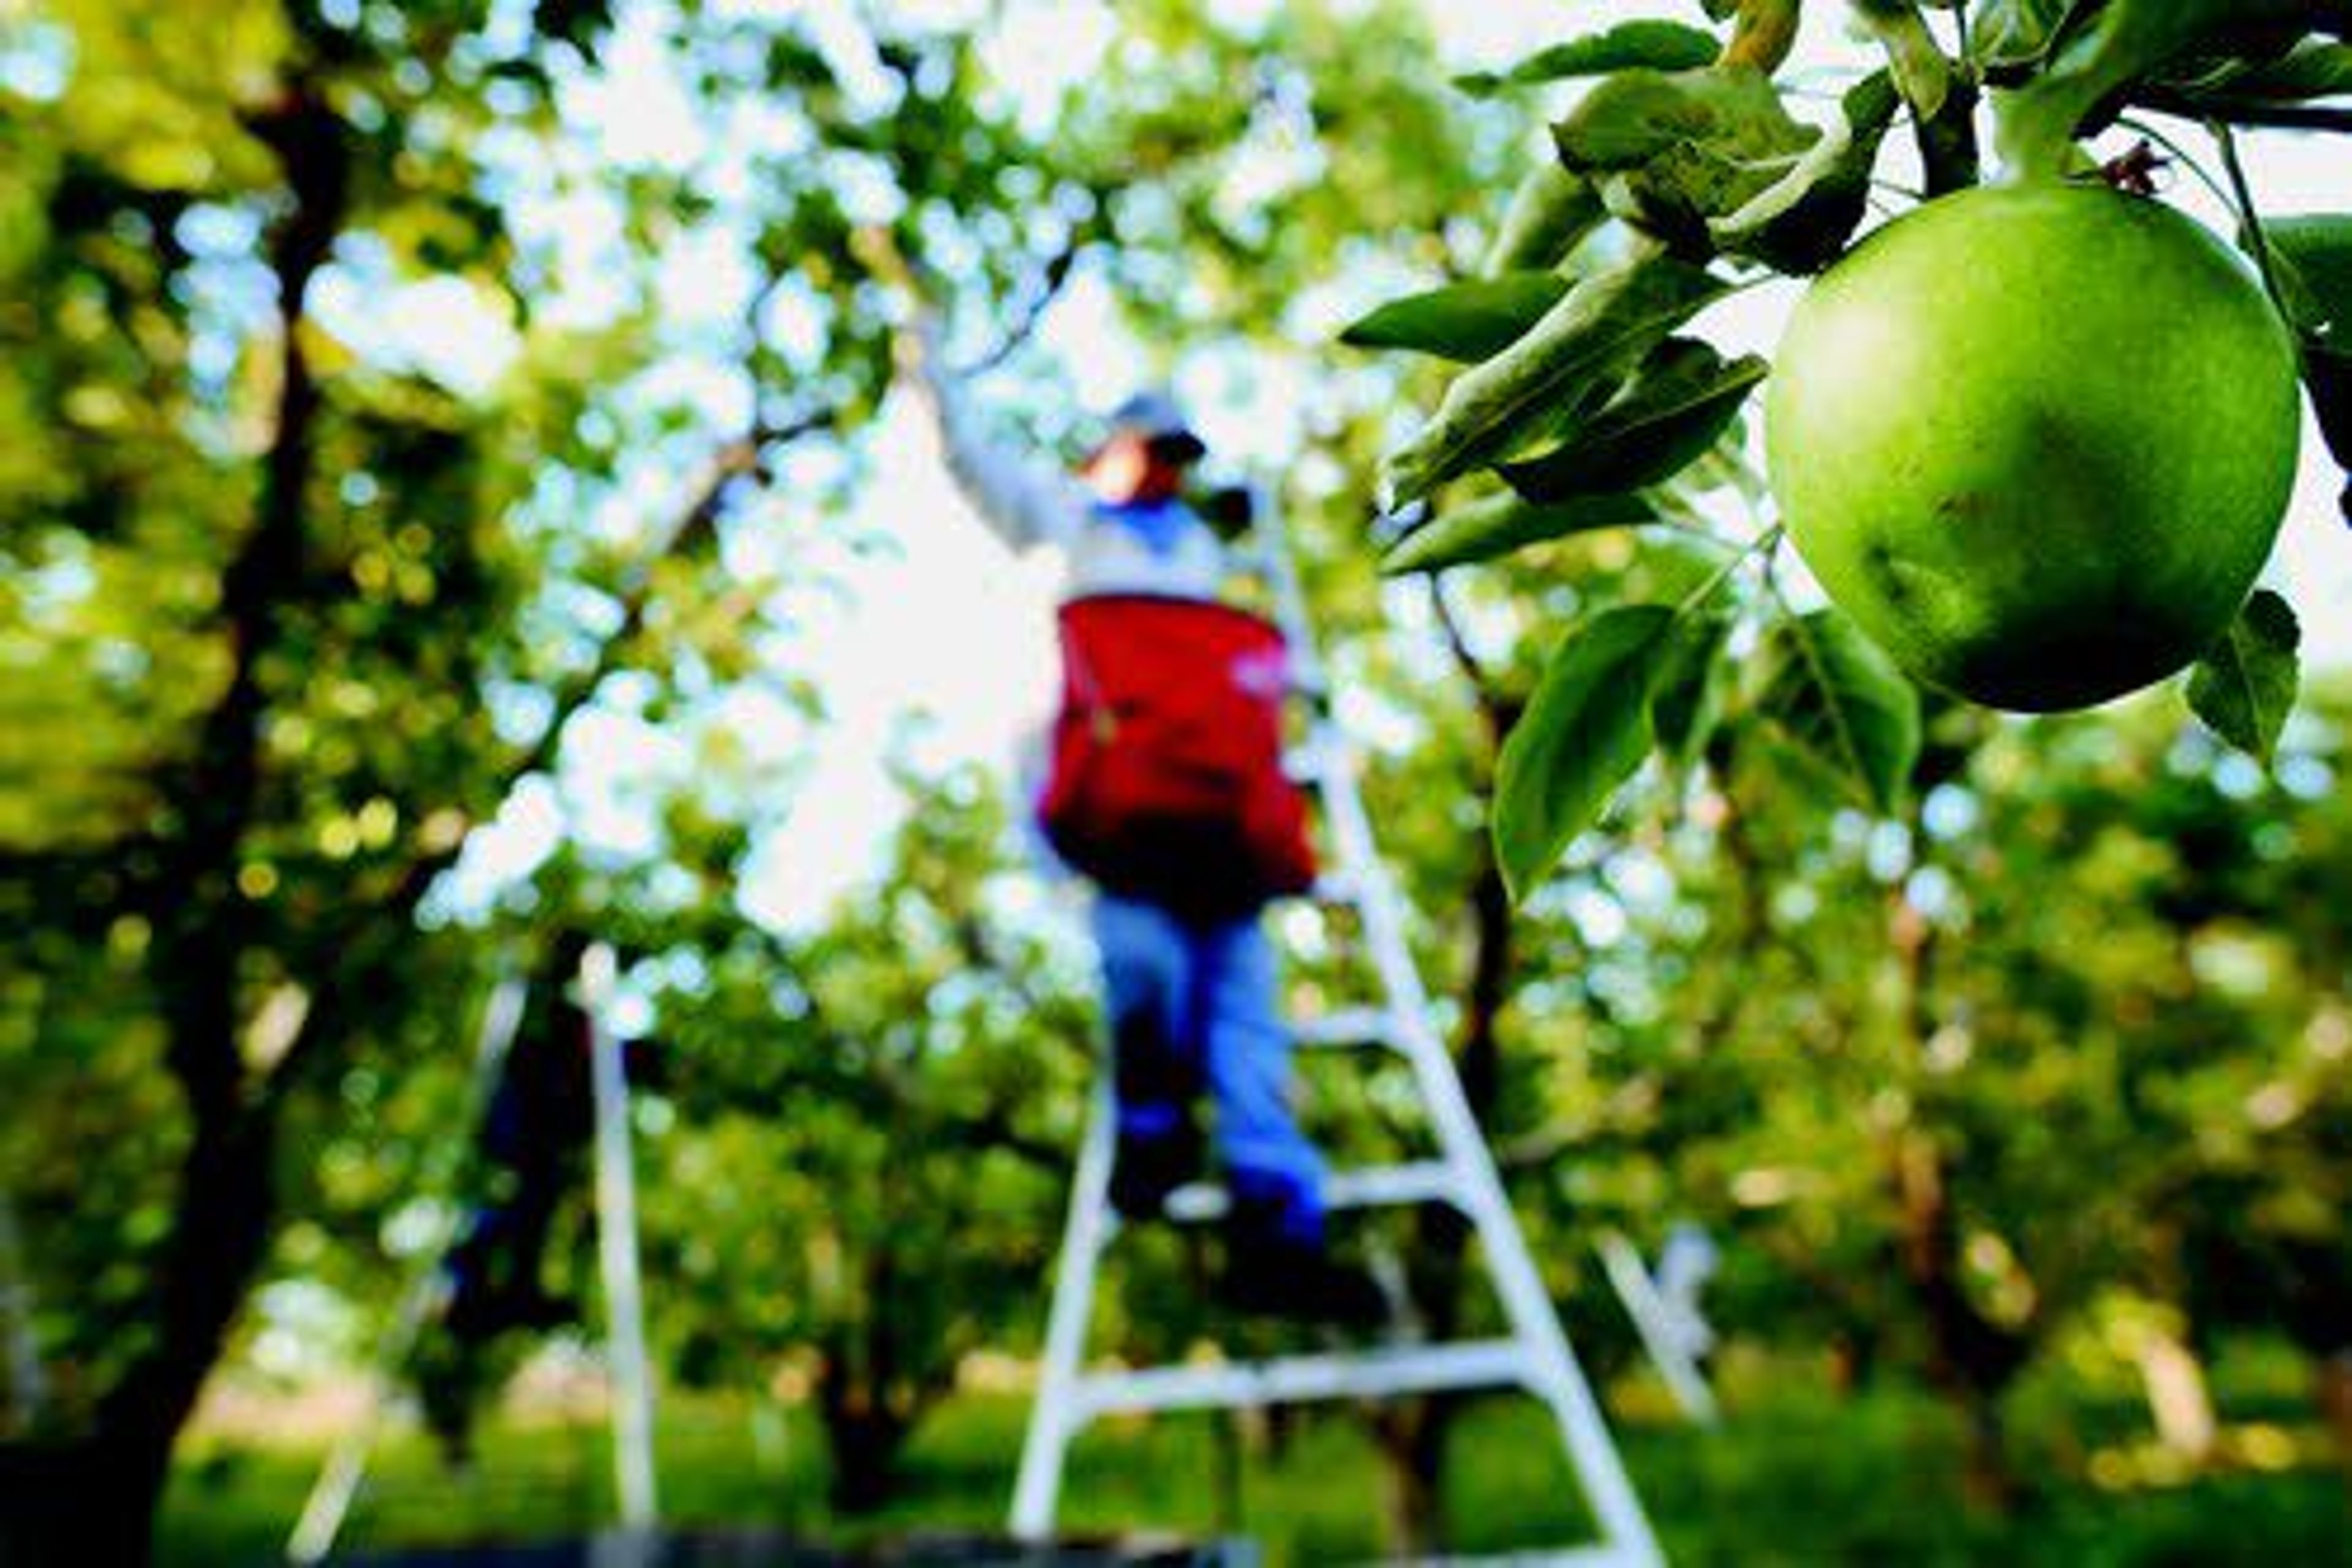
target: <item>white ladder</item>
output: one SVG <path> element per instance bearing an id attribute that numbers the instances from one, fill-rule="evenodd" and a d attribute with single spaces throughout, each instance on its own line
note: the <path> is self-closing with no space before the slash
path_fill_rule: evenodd
<path id="1" fill-rule="evenodd" d="M 1009 1526 L 1016 1539 L 1035 1544 L 1052 1534 L 1067 1447 L 1096 1417 L 1122 1413 L 1242 1407 L 1334 1399 L 1378 1399 L 1481 1388 L 1519 1388 L 1549 1406 L 1601 1533 L 1597 1544 L 1539 1556 L 1517 1552 L 1510 1560 L 1650 1568 L 1663 1558 L 1525 1240 L 1447 1050 L 1431 1023 L 1427 996 L 1406 942 L 1399 895 L 1379 854 L 1359 789 L 1357 755 L 1328 712 L 1318 719 L 1297 759 L 1299 773 L 1321 798 L 1332 865 L 1316 896 L 1356 911 L 1382 996 L 1377 1004 L 1302 1022 L 1293 1029 L 1300 1047 L 1378 1046 L 1399 1052 L 1411 1066 L 1440 1151 L 1433 1160 L 1334 1173 L 1325 1194 L 1332 1209 L 1449 1203 L 1474 1225 L 1510 1328 L 1505 1337 L 1234 1363 L 1088 1372 L 1086 1344 L 1099 1264 L 1119 1225 L 1108 1199 L 1115 1146 L 1115 1110 L 1107 1073 L 1098 1087 L 1079 1156 L 1054 1293 L 1039 1387 L 1024 1443 Z M 1256 521 L 1265 569 L 1303 690 L 1319 695 L 1325 689 L 1288 556 L 1263 507 Z M 1166 1209 L 1177 1220 L 1215 1218 L 1226 1205 L 1223 1191 L 1198 1183 L 1171 1195 Z"/>
<path id="2" fill-rule="evenodd" d="M 622 1042 L 606 1018 L 618 965 L 613 948 L 598 942 L 584 953 L 577 982 L 591 1031 L 595 1206 L 601 1276 L 607 1321 L 607 1363 L 615 1391 L 612 1418 L 615 1485 L 625 1548 L 645 1542 L 656 1522 L 651 1379 L 645 1340 L 628 1086 Z M 340 1438 L 311 1489 L 284 1551 L 292 1568 L 311 1568 L 330 1556 L 361 1490 L 383 1415 L 422 1334 L 447 1302 L 449 1287 L 444 1266 L 457 1229 L 454 1217 L 423 1256 L 376 1358 L 365 1402 L 356 1422 Z M 511 976 L 494 988 L 483 1013 L 470 1100 L 478 1119 L 494 1090 L 520 1026 L 528 999 L 528 983 Z"/>

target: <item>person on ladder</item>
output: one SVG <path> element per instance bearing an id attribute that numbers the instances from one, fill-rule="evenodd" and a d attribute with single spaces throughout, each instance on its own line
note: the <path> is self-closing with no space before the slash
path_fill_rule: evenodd
<path id="1" fill-rule="evenodd" d="M 1058 856 L 1095 883 L 1092 913 L 1110 1044 L 1118 1136 L 1111 1199 L 1128 1218 L 1158 1217 L 1169 1194 L 1201 1173 L 1207 1149 L 1195 1116 L 1203 1092 L 1213 1102 L 1215 1143 L 1230 1200 L 1223 1295 L 1233 1307 L 1370 1329 L 1393 1321 L 1389 1300 L 1369 1272 L 1336 1260 L 1327 1245 L 1323 1158 L 1299 1126 L 1292 1105 L 1291 1038 L 1280 1016 L 1276 957 L 1260 921 L 1264 905 L 1312 882 L 1302 797 L 1281 771 L 1281 704 L 1287 680 L 1278 632 L 1220 601 L 1229 571 L 1223 542 L 1182 495 L 1206 448 L 1171 395 L 1154 389 L 1129 398 L 1076 475 L 989 440 L 966 389 L 943 363 L 938 320 L 926 314 L 901 343 L 954 477 L 982 519 L 1012 548 L 1058 547 L 1068 571 L 1060 614 L 1065 689 L 1039 818 Z"/>

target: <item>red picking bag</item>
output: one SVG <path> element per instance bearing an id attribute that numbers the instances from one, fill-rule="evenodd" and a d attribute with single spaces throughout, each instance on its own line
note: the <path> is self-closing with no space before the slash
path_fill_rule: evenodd
<path id="1" fill-rule="evenodd" d="M 1055 726 L 1052 768 L 1038 810 L 1047 836 L 1064 858 L 1109 890 L 1205 917 L 1246 913 L 1273 898 L 1306 891 L 1316 875 L 1304 795 L 1283 771 L 1281 721 L 1289 664 L 1281 631 L 1260 616 L 1208 601 L 1106 594 L 1070 601 L 1059 612 L 1065 694 Z"/>

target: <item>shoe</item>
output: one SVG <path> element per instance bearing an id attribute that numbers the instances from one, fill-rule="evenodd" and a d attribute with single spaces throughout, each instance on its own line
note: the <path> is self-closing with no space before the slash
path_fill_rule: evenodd
<path id="1" fill-rule="evenodd" d="M 578 1303 L 569 1298 L 549 1292 L 536 1283 L 516 1287 L 502 1301 L 499 1318 L 504 1327 L 538 1332 L 550 1331 L 580 1321 Z"/>
<path id="2" fill-rule="evenodd" d="M 1176 1190 L 1201 1177 L 1205 1172 L 1205 1142 L 1188 1116 L 1175 1130 L 1150 1137 L 1120 1136 L 1116 1146 L 1109 1194 L 1115 1211 L 1129 1221 L 1156 1219 L 1161 1215 L 1168 1197 Z"/>
<path id="3" fill-rule="evenodd" d="M 1288 1242 L 1230 1253 L 1220 1295 L 1234 1310 L 1370 1332 L 1390 1330 L 1398 1318 L 1388 1295 L 1368 1270 L 1337 1261 L 1321 1248 Z"/>
<path id="4" fill-rule="evenodd" d="M 1207 1151 L 1195 1110 L 1201 1086 L 1196 1073 L 1146 1011 L 1133 1012 L 1113 1023 L 1113 1075 L 1118 1129 L 1110 1190 L 1111 1202 L 1122 1216 L 1132 1220 L 1160 1217 L 1169 1194 L 1204 1173 Z"/>

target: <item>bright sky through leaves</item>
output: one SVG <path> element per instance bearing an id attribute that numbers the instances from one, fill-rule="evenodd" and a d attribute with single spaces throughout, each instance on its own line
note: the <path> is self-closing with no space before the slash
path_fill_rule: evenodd
<path id="1" fill-rule="evenodd" d="M 888 537 L 897 546 L 845 563 L 845 605 L 803 637 L 792 673 L 824 692 L 830 718 L 805 737 L 813 750 L 787 819 L 746 867 L 741 903 L 757 919 L 788 925 L 809 922 L 877 866 L 900 806 L 887 771 L 894 752 L 928 765 L 977 759 L 1005 777 L 1051 701 L 1053 563 L 1013 560 L 970 514 L 942 472 L 929 432 L 900 398 L 874 437 L 875 478 L 852 516 L 853 532 Z M 625 854 L 646 838 L 647 782 L 679 778 L 692 766 L 682 742 L 655 726 L 607 714 L 579 726 L 560 792 L 525 792 L 468 857 L 456 902 L 470 904 L 549 852 L 568 822 L 584 840 Z M 660 53 L 665 6 L 631 6 L 603 78 L 571 93 L 566 107 L 586 146 L 622 163 L 682 167 L 708 135 Z M 320 316 L 386 356 L 406 356 L 459 387 L 482 385 L 514 342 L 511 330 L 454 283 L 402 289 L 383 331 L 362 331 L 367 301 L 348 279 L 320 299 Z M 2352 539 L 2335 518 L 2336 484 L 2315 430 L 2306 429 L 2303 477 L 2270 578 L 2305 611 L 2306 657 L 2315 668 L 2352 662 Z M 1315 386 L 1293 366 L 1235 367 L 1203 351 L 1184 362 L 1177 382 L 1216 453 L 1228 462 L 1278 468 Z M 984 52 L 989 68 L 1039 111 L 1083 82 L 1111 34 L 1105 9 L 1088 0 L 1031 0 L 1011 5 Z M 1496 68 L 1587 26 L 1645 15 L 1689 20 L 1695 5 L 1508 0 L 1466 5 L 1425 0 L 1451 69 Z M 1146 357 L 1118 322 L 1115 302 L 1081 275 L 1042 324 L 1034 351 L 1065 366 L 1087 412 L 1106 410 L 1145 372 Z M 2319 139 L 2251 132 L 2244 137 L 2259 201 L 2281 214 L 2341 203 L 2341 150 Z M 556 307 L 588 319 L 613 309 L 592 259 L 612 234 L 612 213 L 574 191 L 526 209 L 523 226 L 554 236 L 583 290 Z M 719 245 L 676 254 L 659 291 L 665 310 L 724 315 L 751 285 L 749 268 Z M 1744 293 L 1706 318 L 1726 347 L 1769 354 L 1796 290 L 1783 283 Z M 1837 7 L 1814 7 L 1788 76 L 1824 72 L 1823 111 L 1862 53 L 1843 34 Z M 837 56 L 857 34 L 845 0 L 789 5 Z M 892 14 L 945 25 L 977 25 L 989 8 L 968 0 L 901 0 Z M 2186 172 L 2171 171 L 2166 195 L 2216 228 L 2227 226 L 2219 204 Z M 1318 302 L 1333 326 L 1380 299 L 1394 279 L 1365 277 L 1359 297 Z M 733 388 L 715 380 L 686 388 L 723 414 Z M 1270 9 L 1265 0 L 1231 0 L 1219 10 L 1244 23 Z M 769 323 L 787 342 L 796 329 L 788 293 Z M 854 90 L 857 61 L 837 60 Z"/>

